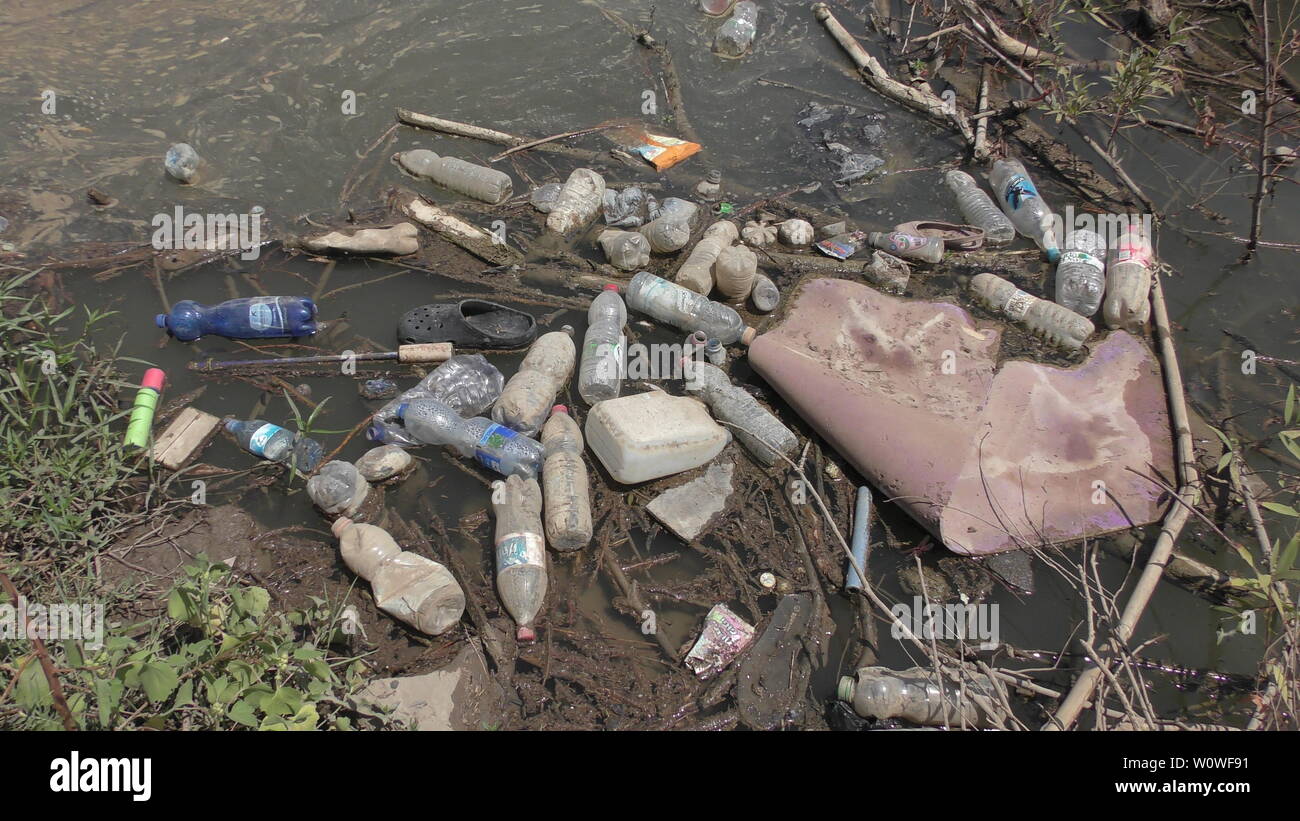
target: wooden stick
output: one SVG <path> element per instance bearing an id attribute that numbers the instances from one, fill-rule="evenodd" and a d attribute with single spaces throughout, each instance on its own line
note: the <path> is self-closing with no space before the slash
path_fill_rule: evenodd
<path id="1" fill-rule="evenodd" d="M 613 123 L 554 135 L 520 144 L 489 158 L 488 162 L 493 163 L 519 152 L 557 140 L 584 135 L 617 127 Z"/>
<path id="2" fill-rule="evenodd" d="M 506 265 L 519 264 L 523 258 L 522 254 L 504 243 L 497 243 L 493 235 L 445 211 L 417 194 L 407 191 L 396 191 L 391 195 L 390 204 L 403 214 L 430 229 L 449 242 L 494 265 Z"/>
<path id="3" fill-rule="evenodd" d="M 78 727 L 69 707 L 55 669 L 44 643 L 40 637 L 32 634 L 31 641 L 49 688 L 54 706 L 62 720 L 63 728 L 67 731 L 76 731 Z M 13 603 L 14 608 L 19 606 L 20 596 L 15 586 L 7 574 L 0 572 L 0 584 Z M 22 629 L 23 636 L 27 635 L 29 625 L 25 614 Z"/>

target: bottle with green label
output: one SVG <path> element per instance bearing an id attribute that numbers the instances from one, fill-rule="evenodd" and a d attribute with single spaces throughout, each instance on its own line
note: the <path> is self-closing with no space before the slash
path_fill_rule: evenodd
<path id="1" fill-rule="evenodd" d="M 225 424 L 226 429 L 233 434 L 239 445 L 250 453 L 272 462 L 288 462 L 292 459 L 293 466 L 299 471 L 305 473 L 313 471 L 323 458 L 323 447 L 313 439 L 300 436 L 282 427 L 263 420 L 242 420 L 228 419 Z"/>
<path id="2" fill-rule="evenodd" d="M 542 448 L 540 443 L 510 428 L 483 417 L 464 419 L 453 409 L 435 398 L 422 398 L 400 405 L 395 413 L 407 432 L 419 442 L 449 447 L 463 457 L 476 459 L 479 463 L 503 475 L 537 476 L 542 466 Z"/>
<path id="3" fill-rule="evenodd" d="M 517 640 L 524 642 L 536 640 L 534 621 L 543 604 L 548 585 L 543 527 L 541 522 L 542 492 L 536 479 L 511 476 L 495 483 L 492 490 L 492 501 L 496 522 L 495 532 L 497 587 L 504 607 L 518 625 Z"/>

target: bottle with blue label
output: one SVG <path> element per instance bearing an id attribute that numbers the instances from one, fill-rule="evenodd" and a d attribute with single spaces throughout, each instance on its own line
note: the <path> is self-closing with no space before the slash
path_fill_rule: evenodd
<path id="1" fill-rule="evenodd" d="M 230 419 L 225 422 L 226 429 L 233 434 L 239 445 L 250 453 L 272 462 L 290 462 L 300 472 L 307 473 L 315 469 L 324 456 L 322 445 L 311 438 L 302 437 L 280 426 L 261 420 L 240 420 Z"/>
<path id="2" fill-rule="evenodd" d="M 481 464 L 503 475 L 515 475 L 525 478 L 536 477 L 541 470 L 543 451 L 540 443 L 510 428 L 483 417 L 464 419 L 453 409 L 435 398 L 422 398 L 399 406 L 396 414 L 408 434 L 420 442 L 449 447 L 464 457 L 475 459 Z"/>
<path id="3" fill-rule="evenodd" d="M 1048 261 L 1055 263 L 1060 257 L 1051 210 L 1037 190 L 1024 165 L 1017 160 L 1008 158 L 995 161 L 989 172 L 988 178 L 999 205 L 1021 235 L 1034 241 L 1046 254 Z"/>
<path id="4" fill-rule="evenodd" d="M 213 306 L 204 306 L 191 300 L 184 300 L 175 304 L 169 313 L 156 315 L 156 324 L 181 341 L 193 341 L 205 335 L 213 335 L 238 339 L 294 337 L 313 335 L 317 330 L 317 308 L 313 300 L 303 297 L 280 296 L 232 299 Z"/>

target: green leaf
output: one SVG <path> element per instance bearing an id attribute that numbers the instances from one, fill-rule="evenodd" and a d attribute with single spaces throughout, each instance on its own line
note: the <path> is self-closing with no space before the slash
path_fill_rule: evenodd
<path id="1" fill-rule="evenodd" d="M 251 587 L 241 590 L 232 592 L 232 599 L 236 608 L 242 615 L 259 618 L 267 611 L 270 601 L 269 593 L 262 587 Z"/>
<path id="2" fill-rule="evenodd" d="M 19 675 L 15 690 L 16 703 L 24 708 L 31 709 L 51 705 L 53 700 L 46 677 L 36 656 L 32 655 L 25 657 L 26 664 Z"/>
<path id="3" fill-rule="evenodd" d="M 1274 502 L 1263 502 L 1260 506 L 1273 512 L 1293 517 L 1300 517 L 1300 512 L 1291 506 Z"/>
<path id="4" fill-rule="evenodd" d="M 1284 412 L 1284 420 L 1285 424 L 1290 424 L 1293 420 L 1295 416 L 1296 404 L 1296 393 L 1295 384 L 1290 384 L 1285 403 Z"/>
<path id="5" fill-rule="evenodd" d="M 140 669 L 139 680 L 144 689 L 149 700 L 153 702 L 160 702 L 166 699 L 177 688 L 178 678 L 174 670 L 168 665 L 157 662 L 148 662 Z"/>
<path id="6" fill-rule="evenodd" d="M 234 703 L 230 708 L 227 714 L 230 719 L 242 725 L 256 728 L 258 724 L 253 706 L 243 699 Z"/>

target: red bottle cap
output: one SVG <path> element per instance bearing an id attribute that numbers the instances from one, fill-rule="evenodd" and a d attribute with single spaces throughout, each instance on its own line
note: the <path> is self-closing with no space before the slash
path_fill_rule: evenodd
<path id="1" fill-rule="evenodd" d="M 165 372 L 157 368 L 150 368 L 145 373 L 141 385 L 142 388 L 149 388 L 161 393 L 166 377 Z"/>
<path id="2" fill-rule="evenodd" d="M 563 413 L 567 414 L 568 410 L 567 406 L 561 404 L 557 404 L 552 407 L 552 413 Z"/>
<path id="3" fill-rule="evenodd" d="M 517 630 L 517 640 L 521 642 L 536 642 L 536 633 L 533 628 L 521 626 Z"/>
<path id="4" fill-rule="evenodd" d="M 613 290 L 617 291 L 621 287 L 615 283 L 608 283 L 603 286 L 603 290 Z"/>

